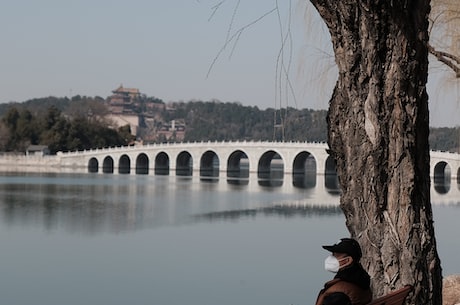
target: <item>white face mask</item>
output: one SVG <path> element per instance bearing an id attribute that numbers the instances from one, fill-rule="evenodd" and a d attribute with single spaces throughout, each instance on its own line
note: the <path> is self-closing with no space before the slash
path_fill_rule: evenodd
<path id="1" fill-rule="evenodd" d="M 331 272 L 336 273 L 339 271 L 340 267 L 340 261 L 346 258 L 339 259 L 341 260 L 339 261 L 335 256 L 331 255 L 326 258 L 324 263 L 325 269 L 326 270 Z"/>

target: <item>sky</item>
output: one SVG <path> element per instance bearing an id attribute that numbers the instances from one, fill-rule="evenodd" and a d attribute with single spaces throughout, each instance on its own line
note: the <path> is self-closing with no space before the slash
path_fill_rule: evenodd
<path id="1" fill-rule="evenodd" d="M 133 0 L 129 1 L 113 0 L 2 0 L 0 12 L 0 103 L 15 101 L 21 102 L 34 98 L 46 97 L 99 96 L 105 98 L 120 85 L 129 88 L 137 88 L 148 96 L 160 98 L 164 101 L 218 100 L 224 102 L 238 102 L 245 106 L 257 106 L 261 109 L 286 107 L 326 109 L 337 74 L 333 59 L 328 32 L 308 1 L 292 0 Z M 430 75 L 428 86 L 430 97 L 430 125 L 436 127 L 452 127 L 460 125 L 460 82 L 448 82 L 445 70 L 435 67 Z"/>

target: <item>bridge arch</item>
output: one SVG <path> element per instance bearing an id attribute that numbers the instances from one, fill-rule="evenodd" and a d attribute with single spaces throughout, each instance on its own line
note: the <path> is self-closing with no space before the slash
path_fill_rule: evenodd
<path id="1" fill-rule="evenodd" d="M 131 166 L 131 161 L 128 155 L 124 154 L 120 157 L 119 162 L 119 170 L 118 168 L 119 174 L 130 174 Z"/>
<path id="2" fill-rule="evenodd" d="M 457 171 L 457 184 L 460 190 L 460 166 Z"/>
<path id="3" fill-rule="evenodd" d="M 99 169 L 99 163 L 97 159 L 98 158 L 93 157 L 89 159 L 88 164 L 88 172 L 91 173 L 98 173 Z"/>
<path id="4" fill-rule="evenodd" d="M 438 193 L 443 194 L 447 194 L 450 189 L 451 173 L 451 169 L 448 163 L 444 161 L 443 161 L 436 163 L 434 167 L 433 178 L 434 188 Z"/>
<path id="5" fill-rule="evenodd" d="M 260 156 L 258 164 L 257 172 L 258 176 L 258 181 L 261 186 L 276 186 L 274 187 L 282 186 L 283 182 L 284 170 L 284 162 L 280 154 L 273 150 L 268 150 Z"/>
<path id="6" fill-rule="evenodd" d="M 293 186 L 303 188 L 313 188 L 316 186 L 317 172 L 317 163 L 315 157 L 310 153 L 306 151 L 302 151 L 295 156 L 293 163 L 292 177 L 293 181 Z"/>
<path id="7" fill-rule="evenodd" d="M 113 173 L 114 171 L 114 161 L 112 157 L 110 156 L 106 156 L 103 160 L 103 169 L 102 167 L 103 173 Z"/>
<path id="8" fill-rule="evenodd" d="M 249 175 L 250 163 L 247 155 L 244 151 L 240 150 L 234 150 L 229 156 L 227 160 L 227 182 L 230 184 L 245 185 L 249 184 Z"/>
<path id="9" fill-rule="evenodd" d="M 176 164 L 176 175 L 179 176 L 192 176 L 193 174 L 193 159 L 191 155 L 188 151 L 182 151 L 177 155 Z"/>
<path id="10" fill-rule="evenodd" d="M 155 159 L 154 174 L 157 175 L 169 175 L 170 169 L 170 159 L 167 153 L 163 152 L 159 152 L 156 156 Z"/>
<path id="11" fill-rule="evenodd" d="M 450 181 L 451 175 L 451 169 L 448 163 L 444 161 L 437 162 L 434 168 L 434 174 L 433 172 L 434 181 L 435 183 L 440 182 L 444 180 L 449 179 Z"/>
<path id="12" fill-rule="evenodd" d="M 334 159 L 330 156 L 329 155 L 326 159 L 325 166 L 325 187 L 328 192 L 336 194 L 338 192 L 340 192 L 340 187 L 337 174 L 336 164 Z"/>
<path id="13" fill-rule="evenodd" d="M 219 176 L 220 169 L 220 162 L 219 157 L 216 153 L 215 151 L 209 150 L 202 154 L 200 161 L 200 178 L 201 180 L 210 181 L 217 180 Z"/>
<path id="14" fill-rule="evenodd" d="M 148 175 L 149 173 L 149 159 L 146 153 L 141 153 L 137 156 L 136 161 L 136 174 L 144 175 Z"/>

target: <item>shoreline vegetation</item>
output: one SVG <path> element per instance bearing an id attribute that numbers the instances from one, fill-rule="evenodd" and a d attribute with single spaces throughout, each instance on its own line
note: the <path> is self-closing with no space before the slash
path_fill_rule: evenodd
<path id="1" fill-rule="evenodd" d="M 327 133 L 326 110 L 319 110 L 290 108 L 276 109 L 272 108 L 262 109 L 252 106 L 244 106 L 237 102 L 205 101 L 173 102 L 165 103 L 160 99 L 139 94 L 134 98 L 122 99 L 111 96 L 106 98 L 96 97 L 75 96 L 71 98 L 48 97 L 29 100 L 21 103 L 10 103 L 0 104 L 0 152 L 25 152 L 29 145 L 47 145 L 51 154 L 61 151 L 71 151 L 131 144 L 135 142 L 146 143 L 163 143 L 209 141 L 286 141 L 327 142 Z M 460 152 L 460 126 L 454 127 L 430 128 L 430 149 L 449 152 Z"/>

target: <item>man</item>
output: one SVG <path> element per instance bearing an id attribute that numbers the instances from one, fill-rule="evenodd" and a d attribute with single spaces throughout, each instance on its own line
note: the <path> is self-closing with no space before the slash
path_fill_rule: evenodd
<path id="1" fill-rule="evenodd" d="M 323 248 L 331 252 L 331 255 L 326 258 L 325 263 L 325 269 L 332 272 L 336 273 L 334 279 L 325 283 L 324 288 L 320 291 L 315 305 L 334 304 L 342 304 L 334 301 L 337 297 L 337 293 L 342 293 L 349 297 L 352 305 L 363 305 L 369 303 L 372 298 L 372 293 L 370 287 L 370 277 L 361 265 L 359 261 L 362 256 L 361 248 L 356 240 L 349 238 L 343 238 L 336 244 L 328 246 L 323 246 Z"/>

